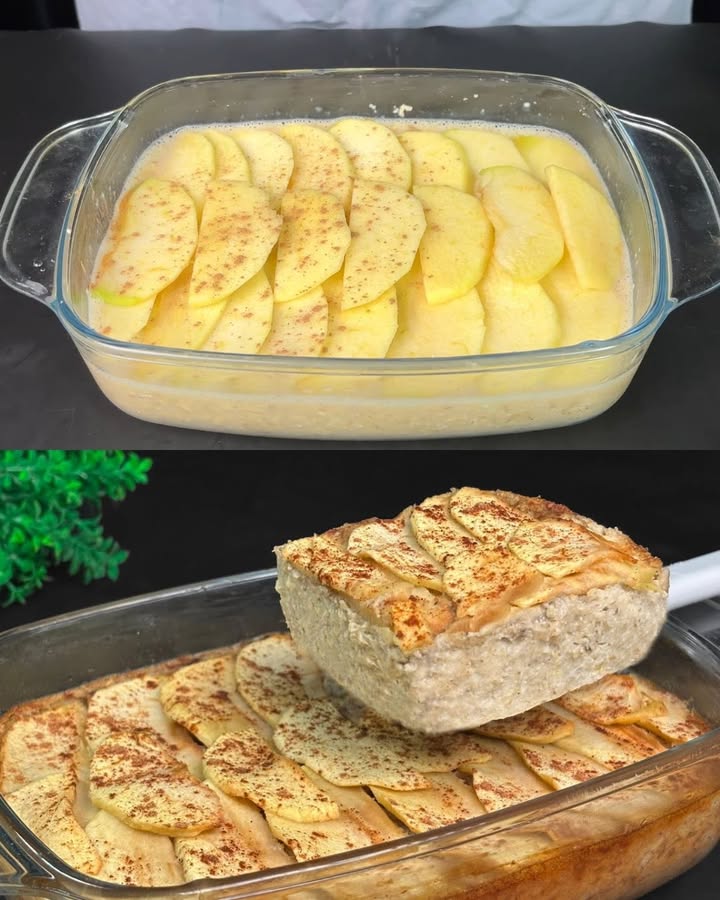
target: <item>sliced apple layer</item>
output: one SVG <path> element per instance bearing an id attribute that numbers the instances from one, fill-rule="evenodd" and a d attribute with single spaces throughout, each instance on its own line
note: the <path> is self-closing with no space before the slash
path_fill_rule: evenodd
<path id="1" fill-rule="evenodd" d="M 265 127 L 220 125 L 180 130 L 150 147 L 132 174 L 102 248 L 88 295 L 88 323 L 107 338 L 165 347 L 231 353 L 355 359 L 448 358 L 551 348 L 607 339 L 622 332 L 632 321 L 632 284 L 620 224 L 597 172 L 579 146 L 557 134 L 508 132 L 469 124 L 443 131 L 420 120 L 385 122 L 357 115 L 332 122 L 268 122 Z M 449 376 L 443 386 L 483 391 L 534 390 L 540 379 L 535 372 L 487 373 L 471 382 L 465 375 Z M 342 380 L 351 391 L 361 383 L 392 395 L 437 390 L 434 377 L 397 380 L 380 377 Z M 297 382 L 301 390 L 335 391 L 338 378 L 310 374 Z"/>

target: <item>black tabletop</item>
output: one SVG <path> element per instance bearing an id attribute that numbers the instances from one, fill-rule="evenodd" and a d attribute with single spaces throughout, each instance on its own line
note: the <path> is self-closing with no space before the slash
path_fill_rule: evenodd
<path id="1" fill-rule="evenodd" d="M 57 569 L 52 580 L 24 605 L 0 609 L 0 630 L 88 606 L 136 594 L 272 566 L 274 544 L 371 515 L 389 516 L 430 493 L 444 491 L 451 485 L 480 484 L 544 496 L 562 502 L 604 524 L 618 526 L 669 563 L 720 548 L 720 525 L 717 521 L 720 493 L 716 454 L 566 453 L 415 453 L 389 452 L 381 455 L 355 452 L 332 455 L 308 452 L 290 453 L 270 452 L 240 454 L 156 452 L 148 483 L 119 504 L 107 504 L 104 517 L 106 531 L 131 553 L 116 582 L 100 581 L 86 586 Z M 717 897 L 720 847 L 703 862 L 679 878 L 649 895 L 655 900 L 709 900 Z M 711 622 L 712 629 L 720 623 L 720 612 Z"/>
<path id="2" fill-rule="evenodd" d="M 190 74 L 274 68 L 350 66 L 435 66 L 501 69 L 550 74 L 582 83 L 611 104 L 663 119 L 691 136 L 720 170 L 720 118 L 716 114 L 720 85 L 720 25 L 669 26 L 633 25 L 601 28 L 498 28 L 469 31 L 439 28 L 410 31 L 231 33 L 198 31 L 121 33 L 42 32 L 0 33 L 0 82 L 3 86 L 4 125 L 0 132 L 0 196 L 6 188 L 34 142 L 61 123 L 118 107 L 143 88 L 167 79 Z M 0 285 L 0 445 L 15 446 L 179 448 L 256 448 L 314 446 L 306 443 L 195 432 L 143 423 L 118 411 L 101 394 L 52 311 Z M 720 420 L 715 411 L 720 405 L 720 296 L 716 293 L 675 311 L 660 330 L 627 393 L 614 408 L 595 420 L 568 428 L 518 435 L 446 441 L 448 447 L 545 448 L 707 448 L 720 446 Z"/>

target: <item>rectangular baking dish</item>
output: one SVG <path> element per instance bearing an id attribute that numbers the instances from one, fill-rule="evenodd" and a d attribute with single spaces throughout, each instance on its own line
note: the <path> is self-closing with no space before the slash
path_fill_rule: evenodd
<path id="1" fill-rule="evenodd" d="M 612 108 L 578 85 L 546 76 L 471 70 L 369 69 L 246 73 L 184 78 L 152 87 L 120 110 L 66 125 L 46 137 L 31 152 L 11 188 L 0 215 L 0 277 L 16 289 L 49 304 L 71 336 L 103 393 L 122 410 L 145 420 L 185 427 L 281 437 L 341 439 L 397 439 L 476 435 L 553 427 L 581 421 L 603 412 L 623 394 L 660 324 L 678 304 L 711 290 L 720 283 L 720 183 L 695 143 L 668 125 Z M 387 118 L 404 113 L 413 117 L 553 127 L 571 135 L 587 149 L 605 179 L 619 214 L 630 250 L 634 288 L 633 324 L 621 337 L 564 348 L 444 359 L 352 360 L 252 356 L 171 349 L 119 342 L 92 331 L 85 323 L 86 290 L 96 255 L 126 176 L 143 150 L 159 136 L 181 125 L 300 118 L 315 120 L 374 115 Z"/>
<path id="2" fill-rule="evenodd" d="M 703 737 L 579 786 L 505 810 L 431 832 L 313 862 L 220 881 L 199 881 L 183 887 L 146 889 L 109 886 L 75 873 L 38 841 L 0 798 L 0 896 L 56 898 L 125 898 L 193 898 L 213 900 L 224 898 L 301 898 L 362 900 L 368 896 L 387 898 L 512 898 L 553 900 L 637 897 L 686 869 L 708 853 L 720 837 L 720 726 Z M 285 627 L 274 587 L 275 571 L 267 570 L 154 593 L 68 614 L 0 634 L 0 713 L 13 705 L 113 673 L 150 665 L 176 656 L 222 646 Z M 720 723 L 720 651 L 671 621 L 639 671 L 688 700 L 714 724 Z"/>

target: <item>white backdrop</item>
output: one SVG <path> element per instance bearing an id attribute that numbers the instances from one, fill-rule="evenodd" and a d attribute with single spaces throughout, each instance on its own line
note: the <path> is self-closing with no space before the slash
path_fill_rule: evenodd
<path id="1" fill-rule="evenodd" d="M 612 24 L 638 20 L 679 24 L 691 22 L 691 0 L 121 0 L 75 0 L 81 27 L 88 30 L 166 29 L 197 27 L 216 29 L 272 29 L 293 27 L 347 28 L 419 27 L 433 25 L 468 27 L 509 24 L 546 25 Z"/>

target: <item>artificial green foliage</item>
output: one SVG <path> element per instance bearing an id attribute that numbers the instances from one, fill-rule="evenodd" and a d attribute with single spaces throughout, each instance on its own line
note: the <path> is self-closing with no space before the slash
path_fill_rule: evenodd
<path id="1" fill-rule="evenodd" d="M 0 607 L 23 602 L 48 579 L 51 566 L 66 564 L 71 575 L 81 575 L 84 584 L 103 576 L 115 580 L 128 554 L 113 539 L 104 534 L 101 518 L 103 498 L 118 502 L 140 484 L 145 484 L 152 461 L 132 453 L 96 450 L 76 451 L 32 451 L 6 450 L 0 452 Z"/>

